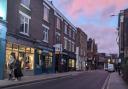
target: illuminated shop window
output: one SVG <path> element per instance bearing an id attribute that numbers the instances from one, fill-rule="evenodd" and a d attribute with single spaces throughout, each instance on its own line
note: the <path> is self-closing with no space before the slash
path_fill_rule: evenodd
<path id="1" fill-rule="evenodd" d="M 48 56 L 45 57 L 45 62 L 46 68 L 48 68 L 52 66 L 52 57 Z"/>
<path id="2" fill-rule="evenodd" d="M 5 62 L 6 68 L 5 69 L 9 68 L 8 67 L 8 63 L 10 59 L 10 54 L 13 52 L 15 54 L 16 58 L 17 59 L 21 61 L 21 67 L 22 69 L 33 70 L 34 66 L 34 48 L 30 48 L 22 45 L 15 44 L 7 43 L 6 50 L 6 64 Z"/>
<path id="3" fill-rule="evenodd" d="M 7 43 L 6 48 L 8 50 L 12 50 L 12 44 L 11 43 Z"/>
<path id="4" fill-rule="evenodd" d="M 20 45 L 19 48 L 20 53 L 21 52 L 25 52 L 25 46 Z"/>
<path id="5" fill-rule="evenodd" d="M 13 51 L 18 51 L 18 45 L 17 44 L 13 44 Z"/>
<path id="6" fill-rule="evenodd" d="M 75 67 L 75 60 L 72 59 L 72 67 Z"/>

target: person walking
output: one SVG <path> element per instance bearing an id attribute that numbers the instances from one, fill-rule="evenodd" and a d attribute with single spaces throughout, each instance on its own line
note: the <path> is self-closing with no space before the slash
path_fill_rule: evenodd
<path id="1" fill-rule="evenodd" d="M 11 52 L 9 61 L 8 66 L 8 70 L 9 76 L 9 80 L 12 80 L 13 78 L 14 71 L 13 73 L 14 67 L 15 55 L 16 54 L 12 53 Z"/>
<path id="2" fill-rule="evenodd" d="M 23 75 L 21 68 L 21 60 L 20 62 L 17 58 L 14 65 L 14 73 L 16 80 L 17 82 L 17 80 L 21 80 L 21 78 Z"/>

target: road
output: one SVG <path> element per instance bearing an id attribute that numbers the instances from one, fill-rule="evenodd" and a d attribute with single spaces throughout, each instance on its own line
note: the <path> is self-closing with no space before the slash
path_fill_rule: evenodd
<path id="1" fill-rule="evenodd" d="M 101 89 L 108 75 L 108 73 L 104 71 L 101 71 L 97 70 L 95 71 L 91 71 L 87 72 L 77 75 L 67 77 L 53 80 L 43 81 L 31 84 L 27 84 L 19 86 L 7 88 L 4 89 Z"/>

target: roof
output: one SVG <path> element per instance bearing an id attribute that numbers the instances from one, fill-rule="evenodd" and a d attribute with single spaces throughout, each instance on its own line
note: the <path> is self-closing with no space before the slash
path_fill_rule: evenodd
<path id="1" fill-rule="evenodd" d="M 46 3 L 57 13 L 69 24 L 72 26 L 75 31 L 77 30 L 75 26 L 62 14 L 50 1 L 46 0 L 43 1 Z"/>

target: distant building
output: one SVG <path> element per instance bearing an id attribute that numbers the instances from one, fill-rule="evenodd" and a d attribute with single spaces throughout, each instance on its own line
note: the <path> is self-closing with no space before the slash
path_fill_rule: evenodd
<path id="1" fill-rule="evenodd" d="M 91 69 L 92 69 L 96 68 L 97 58 L 97 51 L 98 47 L 97 49 L 97 44 L 96 44 L 94 39 L 89 38 L 87 42 L 87 59 L 88 67 L 89 65 Z"/>

